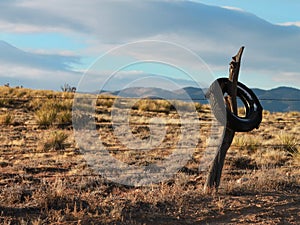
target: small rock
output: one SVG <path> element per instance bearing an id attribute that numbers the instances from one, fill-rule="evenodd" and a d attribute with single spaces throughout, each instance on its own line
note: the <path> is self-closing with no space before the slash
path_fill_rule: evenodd
<path id="1" fill-rule="evenodd" d="M 239 185 L 240 184 L 245 183 L 246 182 L 250 179 L 248 178 L 243 177 L 239 179 L 236 181 Z"/>

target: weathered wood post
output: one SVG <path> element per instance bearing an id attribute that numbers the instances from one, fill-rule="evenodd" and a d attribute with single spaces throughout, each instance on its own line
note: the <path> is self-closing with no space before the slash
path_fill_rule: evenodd
<path id="1" fill-rule="evenodd" d="M 226 154 L 233 140 L 236 131 L 230 129 L 226 126 L 223 141 L 214 159 L 210 168 L 209 173 L 204 188 L 204 192 L 210 193 L 213 188 L 217 189 L 219 186 L 223 167 Z M 241 60 L 244 48 L 245 47 L 241 47 L 237 55 L 233 56 L 230 64 L 229 73 L 229 79 L 232 83 L 231 88 L 228 92 L 229 92 L 225 99 L 227 107 L 236 115 L 238 114 L 237 102 L 236 98 L 237 94 L 237 85 L 240 67 Z"/>

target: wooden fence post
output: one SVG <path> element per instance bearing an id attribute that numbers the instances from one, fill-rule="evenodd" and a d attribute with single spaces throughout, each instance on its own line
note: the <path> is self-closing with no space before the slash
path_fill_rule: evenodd
<path id="1" fill-rule="evenodd" d="M 207 193 L 211 192 L 214 187 L 217 190 L 219 186 L 223 167 L 226 154 L 233 140 L 235 133 L 236 132 L 226 127 L 224 137 L 221 146 L 217 146 L 219 149 L 214 159 L 210 168 L 208 176 L 203 190 Z M 236 116 L 238 112 L 236 96 L 237 96 L 237 85 L 240 67 L 241 60 L 244 48 L 245 47 L 241 47 L 237 55 L 233 56 L 230 64 L 229 73 L 229 79 L 232 83 L 231 90 L 230 89 L 228 95 L 225 99 L 226 105 L 230 109 Z"/>

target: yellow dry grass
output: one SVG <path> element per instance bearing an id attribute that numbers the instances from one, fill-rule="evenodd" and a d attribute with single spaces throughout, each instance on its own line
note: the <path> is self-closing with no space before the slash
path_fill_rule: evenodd
<path id="1" fill-rule="evenodd" d="M 199 140 L 189 161 L 173 176 L 162 182 L 143 187 L 131 187 L 110 182 L 91 167 L 75 140 L 71 125 L 59 126 L 60 122 L 64 124 L 70 122 L 73 93 L 69 93 L 0 87 L 0 96 L 6 96 L 0 100 L 0 216 L 0 224 L 180 224 L 277 224 L 281 223 L 297 224 L 300 219 L 299 211 L 300 203 L 300 157 L 299 148 L 300 112 L 280 113 L 264 112 L 264 119 L 259 129 L 248 133 L 237 133 L 234 141 L 228 152 L 223 173 L 221 186 L 218 193 L 206 196 L 202 191 L 206 176 L 205 171 L 199 172 L 198 167 L 205 155 L 206 141 L 210 134 L 212 116 L 208 105 L 197 106 L 200 125 L 197 133 Z M 178 113 L 169 104 L 155 100 L 143 100 L 130 109 L 129 127 L 123 131 L 132 133 L 133 137 L 147 142 L 151 137 L 151 124 L 156 117 L 164 126 L 159 128 L 165 135 L 151 141 L 160 144 L 148 151 L 127 148 L 118 138 L 115 133 L 110 113 L 113 107 L 118 108 L 118 104 L 114 105 L 115 97 L 110 96 L 105 99 L 97 99 L 97 108 L 95 118 L 98 135 L 111 156 L 129 165 L 144 166 L 158 163 L 171 155 L 180 140 L 181 130 L 181 121 Z M 55 115 L 44 128 L 38 120 L 40 114 L 46 114 L 55 109 Z M 175 103 L 188 110 L 191 105 L 184 103 Z"/>

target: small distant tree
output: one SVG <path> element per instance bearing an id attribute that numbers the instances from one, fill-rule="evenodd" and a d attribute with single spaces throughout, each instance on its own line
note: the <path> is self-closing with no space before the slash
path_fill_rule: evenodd
<path id="1" fill-rule="evenodd" d="M 76 87 L 73 87 L 66 83 L 62 86 L 61 85 L 61 90 L 64 92 L 76 92 Z"/>

